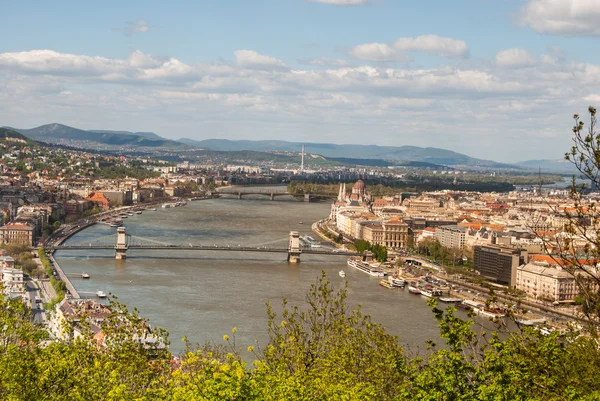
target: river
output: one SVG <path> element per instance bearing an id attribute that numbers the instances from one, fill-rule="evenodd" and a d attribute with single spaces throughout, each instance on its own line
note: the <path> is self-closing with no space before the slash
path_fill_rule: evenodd
<path id="1" fill-rule="evenodd" d="M 267 318 L 265 302 L 270 301 L 279 311 L 283 296 L 293 305 L 302 305 L 308 288 L 324 270 L 335 288 L 341 288 L 348 282 L 348 302 L 354 307 L 362 304 L 363 311 L 385 326 L 389 333 L 397 335 L 402 344 L 412 349 L 423 347 L 428 339 L 439 340 L 438 328 L 424 297 L 414 295 L 403 289 L 386 289 L 378 285 L 378 280 L 346 265 L 346 258 L 341 256 L 302 255 L 300 264 L 288 264 L 284 253 L 253 253 L 167 250 L 163 251 L 132 250 L 128 252 L 126 260 L 114 260 L 114 251 L 61 251 L 54 255 L 65 272 L 70 275 L 83 272 L 90 274 L 91 280 L 72 279 L 77 291 L 94 292 L 100 290 L 115 295 L 131 308 L 135 307 L 154 325 L 166 328 L 170 332 L 171 348 L 175 353 L 184 349 L 181 340 L 185 335 L 194 343 L 221 341 L 223 334 L 230 334 L 233 327 L 237 328 L 237 344 L 243 348 L 256 343 L 265 344 L 267 337 Z M 245 246 L 287 247 L 289 231 L 295 230 L 304 235 L 314 235 L 310 230 L 311 223 L 326 217 L 330 208 L 329 202 L 307 203 L 288 200 L 241 200 L 224 198 L 189 202 L 187 206 L 147 211 L 123 220 L 128 234 L 158 243 Z M 103 238 L 116 240 L 116 229 L 98 223 L 71 237 L 66 243 L 86 244 Z M 342 268 L 346 273 L 346 279 L 339 278 L 338 273 Z"/>

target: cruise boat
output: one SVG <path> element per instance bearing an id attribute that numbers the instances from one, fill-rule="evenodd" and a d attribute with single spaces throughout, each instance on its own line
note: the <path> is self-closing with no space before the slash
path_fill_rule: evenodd
<path id="1" fill-rule="evenodd" d="M 347 276 L 346 275 L 344 271 L 342 270 L 339 271 L 339 276 L 343 278 Z"/>
<path id="2" fill-rule="evenodd" d="M 436 297 L 440 295 L 441 295 L 441 291 L 430 286 L 426 286 L 420 289 L 422 294 L 420 295 L 423 295 L 427 297 Z"/>
<path id="3" fill-rule="evenodd" d="M 396 277 L 390 276 L 388 279 L 391 284 L 396 287 L 405 287 L 406 283 L 406 280 Z"/>
<path id="4" fill-rule="evenodd" d="M 98 298 L 105 298 L 108 296 L 102 291 L 97 291 L 96 294 Z"/>
<path id="5" fill-rule="evenodd" d="M 364 262 L 360 260 L 354 259 L 349 259 L 347 262 L 348 265 L 357 269 L 372 276 L 377 277 L 383 277 L 387 274 L 386 273 L 380 270 L 374 269 L 367 263 Z"/>
<path id="6" fill-rule="evenodd" d="M 438 299 L 442 302 L 447 303 L 458 303 L 462 302 L 462 300 L 461 298 L 445 297 L 441 297 Z"/>
<path id="7" fill-rule="evenodd" d="M 421 291 L 418 287 L 418 286 L 417 282 L 411 281 L 410 283 L 409 281 L 408 289 L 410 293 L 417 294 L 421 294 Z"/>
<path id="8" fill-rule="evenodd" d="M 390 289 L 394 288 L 392 284 L 387 280 L 383 279 L 379 281 L 379 285 L 384 287 Z"/>
<path id="9" fill-rule="evenodd" d="M 82 279 L 89 279 L 90 277 L 90 275 L 84 272 L 81 275 Z"/>
<path id="10" fill-rule="evenodd" d="M 123 225 L 123 223 L 121 219 L 120 218 L 116 218 L 116 219 L 109 220 L 109 222 L 108 222 L 110 227 L 119 227 Z"/>
<path id="11" fill-rule="evenodd" d="M 498 308 L 486 307 L 486 305 L 481 303 L 482 302 L 467 300 L 465 300 L 461 303 L 476 314 L 494 319 L 506 316 L 506 310 L 502 308 Z"/>

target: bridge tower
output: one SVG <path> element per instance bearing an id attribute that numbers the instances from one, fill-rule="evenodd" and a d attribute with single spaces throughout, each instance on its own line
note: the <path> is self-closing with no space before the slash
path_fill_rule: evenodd
<path id="1" fill-rule="evenodd" d="M 299 232 L 295 231 L 290 231 L 289 241 L 288 256 L 287 260 L 291 263 L 300 263 L 300 256 L 302 252 L 300 247 L 300 243 Z"/>
<path id="2" fill-rule="evenodd" d="M 115 257 L 117 259 L 126 259 L 126 252 L 128 248 L 127 244 L 126 233 L 126 228 L 124 227 L 118 227 L 117 230 L 117 242 L 115 246 L 115 252 L 116 250 Z"/>

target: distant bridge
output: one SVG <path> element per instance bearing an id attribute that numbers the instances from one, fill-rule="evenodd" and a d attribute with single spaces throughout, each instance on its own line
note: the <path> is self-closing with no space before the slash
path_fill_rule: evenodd
<path id="1" fill-rule="evenodd" d="M 217 193 L 220 194 L 236 195 L 240 200 L 244 195 L 259 195 L 268 196 L 272 200 L 279 196 L 290 196 L 296 198 L 300 198 L 307 202 L 308 202 L 312 199 L 333 199 L 337 198 L 338 194 L 324 193 L 307 193 L 301 194 L 291 193 L 286 190 L 285 192 L 265 189 L 264 190 L 253 188 L 234 187 L 228 188 L 217 189 Z"/>
<path id="2" fill-rule="evenodd" d="M 125 227 L 119 227 L 117 231 L 116 245 L 114 241 L 115 236 L 106 236 L 98 238 L 91 242 L 86 243 L 64 244 L 57 245 L 50 248 L 52 252 L 60 250 L 115 250 L 115 257 L 118 259 L 125 259 L 127 250 L 146 250 L 191 251 L 217 251 L 240 252 L 288 253 L 288 261 L 293 262 L 299 262 L 301 254 L 329 255 L 334 256 L 362 256 L 362 254 L 355 252 L 304 247 L 300 246 L 299 236 L 298 232 L 292 231 L 289 238 L 289 247 L 283 248 L 260 246 L 243 246 L 190 244 L 186 245 L 180 244 L 168 244 L 146 238 L 134 236 L 127 234 Z"/>

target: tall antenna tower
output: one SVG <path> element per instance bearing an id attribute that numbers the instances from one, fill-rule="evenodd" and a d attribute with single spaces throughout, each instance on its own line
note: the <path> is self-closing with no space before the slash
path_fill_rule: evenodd
<path id="1" fill-rule="evenodd" d="M 305 153 L 304 144 L 302 144 L 301 162 L 301 169 L 300 167 L 301 174 L 304 170 L 304 159 Z"/>

